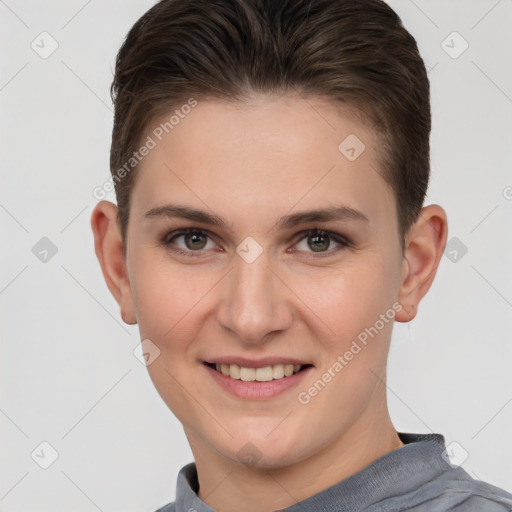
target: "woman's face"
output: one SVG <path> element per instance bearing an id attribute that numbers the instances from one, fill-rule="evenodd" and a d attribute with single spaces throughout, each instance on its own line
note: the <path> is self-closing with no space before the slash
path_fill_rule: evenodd
<path id="1" fill-rule="evenodd" d="M 156 356 L 147 368 L 158 392 L 183 425 L 193 450 L 203 454 L 266 467 L 279 467 L 298 462 L 326 448 L 351 429 L 378 420 L 385 409 L 384 375 L 392 324 L 404 271 L 393 192 L 380 176 L 375 134 L 340 106 L 315 98 L 260 96 L 247 105 L 201 100 L 167 132 L 155 129 L 171 115 L 156 121 L 148 133 L 156 144 L 142 160 L 131 198 L 126 262 L 131 294 L 125 306 L 135 314 L 142 338 Z M 284 376 L 291 367 L 305 367 L 293 376 Z"/>

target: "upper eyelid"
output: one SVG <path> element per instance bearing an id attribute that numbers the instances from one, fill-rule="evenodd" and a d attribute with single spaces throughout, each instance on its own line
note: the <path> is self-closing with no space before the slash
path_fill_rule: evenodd
<path id="1" fill-rule="evenodd" d="M 340 239 L 338 240 L 332 240 L 336 243 L 344 243 L 349 246 L 350 240 L 345 236 L 339 233 L 321 228 L 309 228 L 296 233 L 291 237 L 290 241 L 299 242 L 309 234 L 318 233 L 325 234 L 334 239 Z M 189 227 L 187 228 L 178 229 L 167 233 L 163 238 L 163 242 L 169 243 L 177 237 L 186 235 L 187 233 L 196 232 L 207 235 L 210 239 L 216 243 L 217 236 L 208 229 Z M 199 252 L 203 249 L 191 252 Z"/>
<path id="2" fill-rule="evenodd" d="M 294 239 L 300 236 L 302 238 L 310 233 L 317 233 L 324 234 L 328 235 L 332 237 L 335 237 L 348 241 L 347 237 L 346 237 L 340 233 L 338 233 L 334 231 L 329 230 L 320 228 L 311 228 L 309 229 L 303 230 L 295 234 L 292 238 Z"/>
<path id="3" fill-rule="evenodd" d="M 186 235 L 186 234 L 191 232 L 195 233 L 196 232 L 207 235 L 212 241 L 218 238 L 215 234 L 206 229 L 200 228 L 195 228 L 185 228 L 173 230 L 168 232 L 163 236 L 162 240 L 165 242 L 169 242 L 177 237 Z"/>

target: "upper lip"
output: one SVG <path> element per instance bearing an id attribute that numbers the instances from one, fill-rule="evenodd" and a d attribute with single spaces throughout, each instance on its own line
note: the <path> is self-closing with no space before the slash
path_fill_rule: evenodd
<path id="1" fill-rule="evenodd" d="M 242 367 L 253 368 L 259 368 L 267 366 L 271 366 L 281 364 L 305 365 L 312 364 L 310 362 L 290 357 L 269 357 L 258 359 L 251 359 L 243 357 L 235 357 L 227 356 L 225 357 L 217 357 L 206 360 L 203 362 L 217 364 L 235 364 Z"/>

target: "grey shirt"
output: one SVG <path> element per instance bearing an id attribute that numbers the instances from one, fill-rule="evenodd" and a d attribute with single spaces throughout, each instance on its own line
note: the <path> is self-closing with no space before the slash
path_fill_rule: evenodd
<path id="1" fill-rule="evenodd" d="M 490 484 L 473 479 L 461 466 L 453 467 L 447 456 L 444 437 L 439 434 L 415 434 L 398 432 L 404 446 L 390 452 L 348 478 L 302 501 L 282 510 L 288 512 L 305 512 L 309 511 L 322 512 L 396 512 L 400 511 L 417 512 L 423 511 L 436 512 L 448 511 L 467 512 L 499 512 L 512 511 L 512 494 Z M 176 492 L 176 501 L 161 508 L 155 512 L 214 512 L 214 510 L 197 497 L 197 492 L 199 488 L 195 464 L 191 463 L 183 467 L 178 476 Z"/>

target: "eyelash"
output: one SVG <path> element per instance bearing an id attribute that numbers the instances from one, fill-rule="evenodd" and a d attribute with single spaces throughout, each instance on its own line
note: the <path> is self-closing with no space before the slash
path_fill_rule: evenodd
<path id="1" fill-rule="evenodd" d="M 352 246 L 351 242 L 342 235 L 330 231 L 315 228 L 298 233 L 294 238 L 294 245 L 306 238 L 310 236 L 328 236 L 331 240 L 340 245 L 336 248 L 325 251 L 321 251 L 317 253 L 311 252 L 312 256 L 307 256 L 315 258 L 330 256 L 335 252 Z M 207 237 L 211 240 L 212 238 L 208 232 L 202 229 L 194 228 L 188 228 L 167 233 L 161 240 L 162 245 L 178 255 L 189 257 L 200 257 L 206 249 L 194 251 L 176 248 L 171 245 L 174 240 L 179 237 L 191 233 L 196 233 Z"/>

